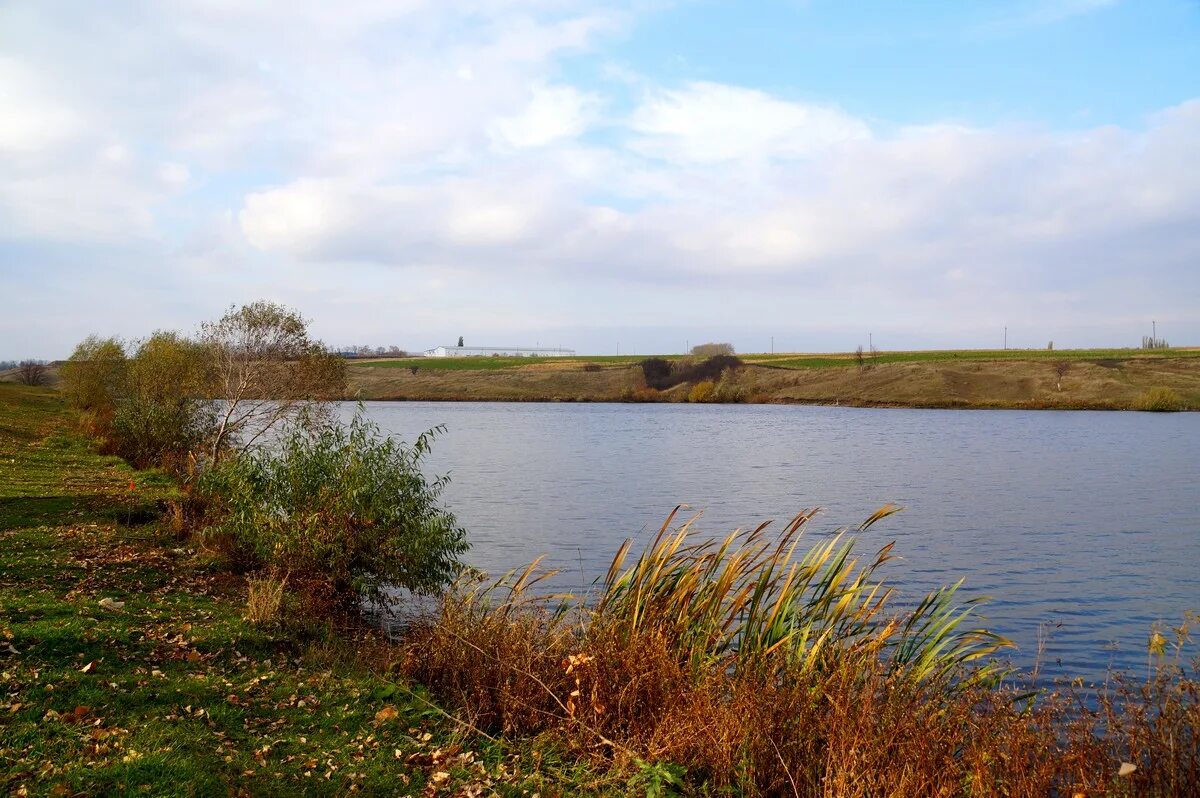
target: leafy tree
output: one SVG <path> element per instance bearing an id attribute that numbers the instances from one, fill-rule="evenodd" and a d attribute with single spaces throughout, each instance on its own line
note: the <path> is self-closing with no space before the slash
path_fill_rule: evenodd
<path id="1" fill-rule="evenodd" d="M 213 375 L 212 392 L 219 406 L 209 452 L 214 463 L 229 448 L 245 449 L 280 422 L 296 418 L 307 402 L 340 397 L 345 389 L 345 362 L 308 337 L 307 321 L 295 311 L 273 302 L 260 301 L 238 308 L 233 307 L 218 321 L 201 325 L 201 341 L 211 352 Z"/>
<path id="2" fill-rule="evenodd" d="M 190 453 L 202 448 L 212 433 L 215 422 L 215 408 L 206 398 L 211 369 L 210 351 L 201 344 L 172 332 L 159 331 L 141 342 L 135 353 L 128 361 L 125 393 L 116 403 L 112 424 L 114 445 L 118 453 L 139 467 L 158 465 L 174 469 L 182 467 L 184 458 Z"/>
<path id="3" fill-rule="evenodd" d="M 90 411 L 111 411 L 120 397 L 125 395 L 128 376 L 128 366 L 124 344 L 119 339 L 89 336 L 76 347 L 70 358 L 60 369 L 61 389 L 72 405 L 81 410 Z"/>
<path id="4" fill-rule="evenodd" d="M 463 347 L 464 345 L 464 340 L 463 336 L 459 336 L 457 346 L 459 347 Z"/>

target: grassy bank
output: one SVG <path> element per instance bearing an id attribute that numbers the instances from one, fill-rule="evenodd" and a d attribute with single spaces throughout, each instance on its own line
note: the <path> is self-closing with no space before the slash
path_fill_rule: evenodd
<path id="1" fill-rule="evenodd" d="M 745 355 L 744 374 L 749 402 L 947 408 L 1140 409 L 1155 390 L 1172 391 L 1184 407 L 1200 408 L 1200 350 L 1183 349 L 1152 353 L 1130 350 L 889 352 L 866 358 L 861 368 L 853 355 Z M 350 395 L 363 399 L 459 401 L 684 401 L 689 389 L 646 395 L 638 357 L 529 360 L 525 358 L 414 359 L 356 362 L 349 369 Z"/>
<path id="2" fill-rule="evenodd" d="M 550 795 L 589 791 L 589 775 L 577 765 L 561 765 L 549 755 L 491 743 L 447 719 L 425 690 L 403 684 L 388 669 L 396 650 L 362 628 L 292 628 L 246 622 L 246 578 L 222 569 L 213 555 L 178 540 L 161 516 L 161 505 L 175 496 L 171 482 L 158 472 L 135 472 L 115 458 L 96 456 L 76 434 L 59 398 L 50 391 L 0 384 L 0 793 L 16 795 L 489 795 Z"/>

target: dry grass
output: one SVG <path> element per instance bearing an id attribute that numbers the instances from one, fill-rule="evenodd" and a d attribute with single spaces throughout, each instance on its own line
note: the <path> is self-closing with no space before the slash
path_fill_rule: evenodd
<path id="1" fill-rule="evenodd" d="M 254 624 L 270 624 L 279 621 L 284 597 L 287 585 L 287 578 L 280 579 L 269 575 L 248 578 L 247 582 L 248 592 L 245 619 Z"/>
<path id="2" fill-rule="evenodd" d="M 802 515 L 776 536 L 765 528 L 699 543 L 689 523 L 663 533 L 630 565 L 628 545 L 618 553 L 600 594 L 591 604 L 537 598 L 537 565 L 490 584 L 465 582 L 443 599 L 435 618 L 413 630 L 406 647 L 406 669 L 480 728 L 515 735 L 551 734 L 582 754 L 630 768 L 635 762 L 667 762 L 684 767 L 696 789 L 750 795 L 844 796 L 1122 794 L 1192 795 L 1200 780 L 1198 684 L 1174 664 L 1159 666 L 1145 683 L 1115 680 L 1099 692 L 1022 694 L 1006 686 L 990 656 L 1005 642 L 972 625 L 972 604 L 956 601 L 954 587 L 935 593 L 913 613 L 889 609 L 889 590 L 875 575 L 891 555 L 888 547 L 860 565 L 844 531 L 803 551 L 798 545 L 810 516 Z M 1118 776 L 1122 761 L 1137 764 L 1131 776 Z"/>
<path id="3" fill-rule="evenodd" d="M 745 401 L 936 407 L 982 407 L 1128 409 L 1147 392 L 1157 387 L 1169 388 L 1192 406 L 1200 406 L 1200 357 L 1116 357 L 1072 361 L 1069 373 L 1059 376 L 1055 361 L 1044 358 L 989 360 L 944 360 L 878 363 L 862 371 L 846 365 L 779 369 L 768 361 L 743 367 L 741 376 L 752 384 Z M 613 365 L 596 372 L 587 371 L 578 363 L 571 368 L 513 368 L 493 370 L 420 371 L 415 375 L 403 369 L 355 365 L 350 368 L 351 394 L 366 399 L 541 401 L 645 401 L 643 380 L 637 365 Z M 686 384 L 678 397 L 664 392 L 658 399 L 685 401 L 692 386 Z"/>
<path id="4" fill-rule="evenodd" d="M 1159 386 L 1151 389 L 1137 398 L 1131 407 L 1136 410 L 1155 412 L 1176 412 L 1186 410 L 1188 405 L 1176 391 L 1166 387 Z"/>

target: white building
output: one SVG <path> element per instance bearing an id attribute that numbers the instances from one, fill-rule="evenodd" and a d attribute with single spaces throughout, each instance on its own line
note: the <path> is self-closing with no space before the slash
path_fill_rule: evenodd
<path id="1" fill-rule="evenodd" d="M 492 356 L 505 357 L 570 357 L 576 354 L 574 350 L 563 348 L 489 347 L 440 346 L 424 351 L 425 357 L 488 357 Z"/>

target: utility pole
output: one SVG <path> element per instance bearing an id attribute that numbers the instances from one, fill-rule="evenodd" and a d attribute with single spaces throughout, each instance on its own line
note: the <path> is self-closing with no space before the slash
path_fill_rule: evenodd
<path id="1" fill-rule="evenodd" d="M 873 339 L 873 333 L 869 331 L 869 349 L 872 355 L 874 354 Z"/>
<path id="2" fill-rule="evenodd" d="M 774 346 L 774 338 L 775 337 L 771 336 L 771 354 L 774 354 L 775 349 Z"/>
<path id="3" fill-rule="evenodd" d="M 1007 350 L 1007 326 L 1005 326 L 1004 329 L 1004 350 Z"/>
<path id="4" fill-rule="evenodd" d="M 1156 347 L 1157 346 L 1156 327 L 1156 321 L 1152 320 L 1152 345 Z"/>

